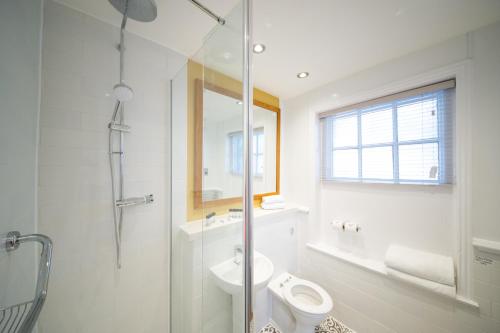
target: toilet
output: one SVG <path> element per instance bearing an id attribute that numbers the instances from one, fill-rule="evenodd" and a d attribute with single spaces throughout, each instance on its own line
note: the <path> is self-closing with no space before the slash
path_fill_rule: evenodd
<path id="1" fill-rule="evenodd" d="M 283 273 L 268 284 L 272 297 L 272 311 L 271 318 L 274 323 L 282 332 L 297 333 L 310 333 L 314 332 L 314 328 L 323 321 L 333 308 L 333 303 L 329 294 L 321 287 L 313 282 L 296 277 L 288 273 Z"/>

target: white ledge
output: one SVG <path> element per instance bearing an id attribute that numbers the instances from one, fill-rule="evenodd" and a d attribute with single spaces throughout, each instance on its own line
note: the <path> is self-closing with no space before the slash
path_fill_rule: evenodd
<path id="1" fill-rule="evenodd" d="M 381 261 L 365 258 L 363 258 L 352 253 L 346 252 L 321 243 L 317 244 L 307 243 L 307 247 L 315 251 L 333 258 L 338 259 L 349 264 L 353 265 L 380 275 L 387 276 L 385 264 Z M 455 298 L 456 302 L 478 309 L 479 309 L 479 304 L 473 300 L 472 300 L 458 294 Z M 436 295 L 440 294 L 435 293 Z"/>
<path id="2" fill-rule="evenodd" d="M 477 238 L 473 238 L 472 243 L 474 247 L 484 252 L 486 252 L 496 254 L 500 254 L 500 242 L 499 242 L 488 240 Z"/>
<path id="3" fill-rule="evenodd" d="M 204 219 L 188 222 L 182 225 L 180 229 L 190 242 L 200 238 L 204 233 L 205 235 L 220 232 L 224 232 L 241 224 L 242 220 L 229 219 L 228 215 L 218 215 L 214 217 L 215 221 L 209 227 L 204 223 Z M 292 213 L 302 213 L 307 214 L 309 210 L 305 207 L 292 204 L 287 204 L 285 208 L 274 210 L 266 210 L 259 208 L 254 208 L 254 222 L 258 223 L 269 218 L 274 218 Z"/>
<path id="4" fill-rule="evenodd" d="M 323 244 L 316 244 L 308 243 L 307 247 L 321 253 L 335 258 L 369 271 L 382 275 L 387 275 L 384 263 L 379 261 L 374 260 L 360 257 L 354 254 L 343 251 Z"/>

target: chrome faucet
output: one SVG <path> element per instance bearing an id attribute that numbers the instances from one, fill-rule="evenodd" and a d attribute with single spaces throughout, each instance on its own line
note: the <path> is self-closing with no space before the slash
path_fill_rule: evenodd
<path id="1" fill-rule="evenodd" d="M 234 248 L 234 262 L 236 265 L 240 265 L 242 260 L 243 254 L 243 250 L 241 245 L 236 245 Z"/>
<path id="2" fill-rule="evenodd" d="M 216 213 L 214 212 L 211 213 L 207 215 L 206 214 L 205 226 L 207 226 L 207 227 L 213 224 L 214 222 L 215 224 L 215 217 Z"/>

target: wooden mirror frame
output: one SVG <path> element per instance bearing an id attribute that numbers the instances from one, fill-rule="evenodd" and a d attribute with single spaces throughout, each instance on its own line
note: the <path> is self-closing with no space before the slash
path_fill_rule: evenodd
<path id="1" fill-rule="evenodd" d="M 205 89 L 230 97 L 240 100 L 242 99 L 242 94 L 196 78 L 195 83 L 195 101 L 194 110 L 195 114 L 194 127 L 194 192 L 194 208 L 196 209 L 204 207 L 207 208 L 237 203 L 241 203 L 241 197 L 226 198 L 222 199 L 207 201 L 203 202 L 202 192 L 203 176 L 203 93 Z M 267 104 L 254 98 L 253 105 L 266 109 L 277 114 L 276 142 L 276 191 L 272 192 L 257 194 L 254 195 L 254 200 L 260 201 L 263 196 L 279 194 L 280 190 L 280 135 L 281 121 L 280 108 Z"/>

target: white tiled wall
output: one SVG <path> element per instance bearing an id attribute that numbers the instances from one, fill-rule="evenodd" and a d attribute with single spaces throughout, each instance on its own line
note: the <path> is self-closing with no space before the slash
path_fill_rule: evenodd
<path id="1" fill-rule="evenodd" d="M 45 23 L 43 35 L 42 98 L 40 128 L 39 230 L 54 239 L 53 267 L 48 298 L 39 325 L 40 332 L 166 332 L 168 328 L 169 283 L 168 279 L 169 221 L 170 123 L 169 80 L 186 61 L 183 57 L 165 48 L 130 34 L 126 34 L 125 81 L 134 89 L 134 99 L 125 105 L 125 121 L 133 130 L 125 135 L 125 196 L 138 196 L 151 193 L 156 197 L 154 204 L 126 209 L 124 216 L 121 271 L 116 269 L 108 156 L 108 125 L 115 101 L 109 95 L 118 80 L 119 57 L 116 47 L 119 36 L 119 29 L 49 0 L 45 4 Z"/>
<path id="2" fill-rule="evenodd" d="M 332 297 L 334 302 L 333 315 L 358 332 L 442 332 L 465 333 L 488 332 L 499 332 L 500 327 L 499 322 L 474 309 L 406 285 L 389 280 L 385 277 L 311 251 L 304 253 L 307 258 L 307 265 L 301 265 L 303 275 L 325 287 Z"/>
<path id="3" fill-rule="evenodd" d="M 475 299 L 479 302 L 481 315 L 496 320 L 500 324 L 500 254 L 491 253 L 476 249 L 474 254 L 473 271 L 473 284 Z"/>

